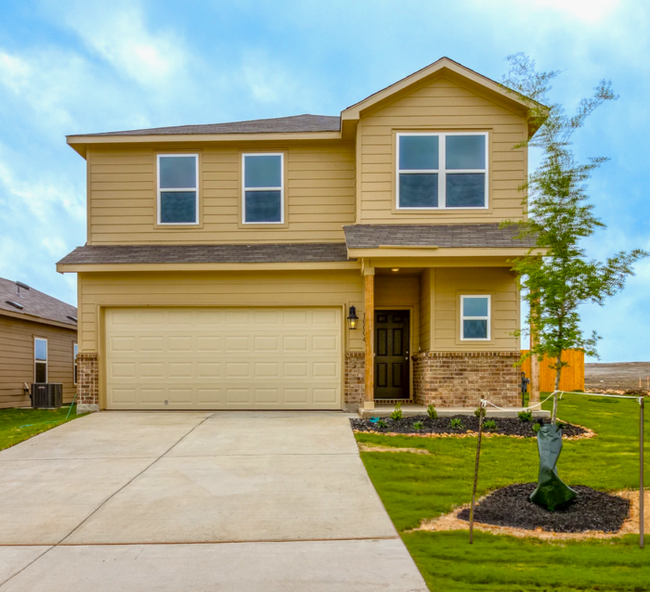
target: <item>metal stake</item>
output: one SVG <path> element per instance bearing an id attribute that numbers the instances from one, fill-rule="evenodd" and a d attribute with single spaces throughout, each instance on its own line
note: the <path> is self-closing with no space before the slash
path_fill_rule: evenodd
<path id="1" fill-rule="evenodd" d="M 482 436 L 483 412 L 486 408 L 487 402 L 481 399 L 479 406 L 480 411 L 479 416 L 479 426 L 476 457 L 475 464 L 475 471 L 474 476 L 472 497 L 470 510 L 469 527 L 469 544 L 473 544 L 473 533 L 474 513 L 478 476 L 481 445 Z"/>
<path id="2" fill-rule="evenodd" d="M 644 396 L 639 397 L 640 409 L 640 434 L 639 438 L 640 444 L 640 463 L 639 486 L 639 546 L 642 550 L 644 547 L 644 523 L 645 519 L 644 508 L 644 499 L 645 495 L 644 484 Z"/>

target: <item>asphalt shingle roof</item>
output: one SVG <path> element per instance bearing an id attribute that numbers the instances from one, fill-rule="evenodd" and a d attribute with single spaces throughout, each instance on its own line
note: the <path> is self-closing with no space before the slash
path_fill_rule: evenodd
<path id="1" fill-rule="evenodd" d="M 41 292 L 32 287 L 28 290 L 24 288 L 18 289 L 16 282 L 0 277 L 0 315 L 3 310 L 67 324 L 76 329 L 77 323 L 67 317 L 77 317 L 77 308 Z M 15 302 L 23 306 L 22 310 L 11 305 L 7 301 Z"/>
<path id="2" fill-rule="evenodd" d="M 89 134 L 79 134 L 83 136 L 124 136 L 157 135 L 213 134 L 238 134 L 271 133 L 324 132 L 340 132 L 340 116 L 326 116 L 307 114 L 294 116 L 223 123 L 175 126 Z"/>
<path id="3" fill-rule="evenodd" d="M 344 243 L 305 243 L 301 244 L 257 244 L 247 245 L 243 244 L 217 245 L 157 245 L 105 246 L 95 245 L 79 247 L 58 262 L 63 265 L 94 264 L 153 264 L 176 263 L 182 264 L 201 263 L 266 263 L 289 262 L 331 262 L 347 260 L 347 251 Z"/>
<path id="4" fill-rule="evenodd" d="M 533 237 L 522 240 L 514 239 L 520 230 L 515 226 L 500 228 L 498 224 L 465 224 L 443 225 L 353 225 L 344 227 L 347 247 L 351 249 L 377 248 L 381 246 L 436 246 L 442 248 L 465 248 L 469 247 L 486 248 L 530 247 L 536 245 Z"/>

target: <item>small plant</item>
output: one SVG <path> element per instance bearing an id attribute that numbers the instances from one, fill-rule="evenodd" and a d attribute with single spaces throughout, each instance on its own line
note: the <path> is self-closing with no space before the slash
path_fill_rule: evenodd
<path id="1" fill-rule="evenodd" d="M 420 421 L 416 421 L 415 423 L 414 421 L 412 428 L 418 431 L 422 429 L 423 427 L 423 423 Z"/>
<path id="2" fill-rule="evenodd" d="M 475 409 L 474 414 L 477 418 L 485 417 L 486 415 L 486 409 L 480 405 Z"/>
<path id="3" fill-rule="evenodd" d="M 377 427 L 384 429 L 388 427 L 388 425 L 386 421 L 382 419 L 379 419 L 376 423 Z"/>
<path id="4" fill-rule="evenodd" d="M 522 422 L 532 422 L 533 420 L 533 415 L 532 411 L 528 410 L 526 411 L 522 411 L 518 413 L 518 419 Z"/>
<path id="5" fill-rule="evenodd" d="M 541 428 L 541 424 L 537 423 L 533 425 L 532 428 L 535 433 L 537 433 L 539 432 Z"/>
<path id="6" fill-rule="evenodd" d="M 451 418 L 450 421 L 450 425 L 451 429 L 463 429 L 464 427 L 461 418 Z"/>
<path id="7" fill-rule="evenodd" d="M 427 408 L 427 413 L 430 419 L 434 420 L 438 418 L 438 414 L 436 409 L 435 408 L 434 404 L 430 404 Z"/>
<path id="8" fill-rule="evenodd" d="M 493 431 L 497 429 L 497 425 L 495 421 L 493 420 L 487 420 L 483 422 L 483 428 L 487 431 Z"/>
<path id="9" fill-rule="evenodd" d="M 401 408 L 401 403 L 398 402 L 395 406 L 395 410 L 392 412 L 390 416 L 392 420 L 397 421 L 402 419 L 403 415 Z"/>

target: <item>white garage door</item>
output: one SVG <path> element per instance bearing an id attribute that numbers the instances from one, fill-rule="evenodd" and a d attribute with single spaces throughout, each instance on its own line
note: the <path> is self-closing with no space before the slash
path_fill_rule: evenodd
<path id="1" fill-rule="evenodd" d="M 277 308 L 187 309 L 137 308 L 133 309 L 110 309 L 106 311 L 106 351 L 107 407 L 111 409 L 341 409 L 341 310 L 336 308 Z"/>

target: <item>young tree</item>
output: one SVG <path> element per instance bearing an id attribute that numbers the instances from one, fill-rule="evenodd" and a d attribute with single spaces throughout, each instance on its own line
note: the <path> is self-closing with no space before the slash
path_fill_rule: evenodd
<path id="1" fill-rule="evenodd" d="M 549 103 L 550 82 L 557 76 L 558 71 L 538 72 L 534 61 L 523 53 L 508 56 L 510 70 L 503 80 L 505 86 L 528 98 L 535 118 L 542 123 L 536 135 L 526 145 L 541 149 L 541 163 L 521 189 L 525 192 L 524 204 L 528 214 L 527 220 L 518 223 L 521 237 L 534 236 L 537 244 L 527 255 L 514 260 L 514 269 L 518 275 L 523 297 L 529 305 L 528 322 L 533 337 L 530 351 L 526 356 L 550 357 L 555 360 L 551 366 L 555 371 L 555 388 L 558 392 L 562 370 L 567 364 L 562 358 L 562 352 L 573 348 L 597 357 L 596 345 L 599 338 L 595 331 L 588 337 L 580 327 L 579 305 L 590 302 L 603 305 L 605 299 L 623 288 L 627 276 L 633 275 L 632 264 L 648 254 L 639 249 L 618 253 L 603 262 L 588 258 L 581 241 L 605 226 L 595 215 L 587 193 L 587 183 L 593 171 L 609 159 L 602 157 L 591 158 L 585 163 L 577 162 L 572 150 L 572 137 L 594 110 L 606 102 L 616 100 L 609 81 L 602 80 L 591 97 L 581 100 L 574 116 L 567 116 L 561 105 Z M 552 423 L 556 423 L 558 394 L 555 394 Z"/>

